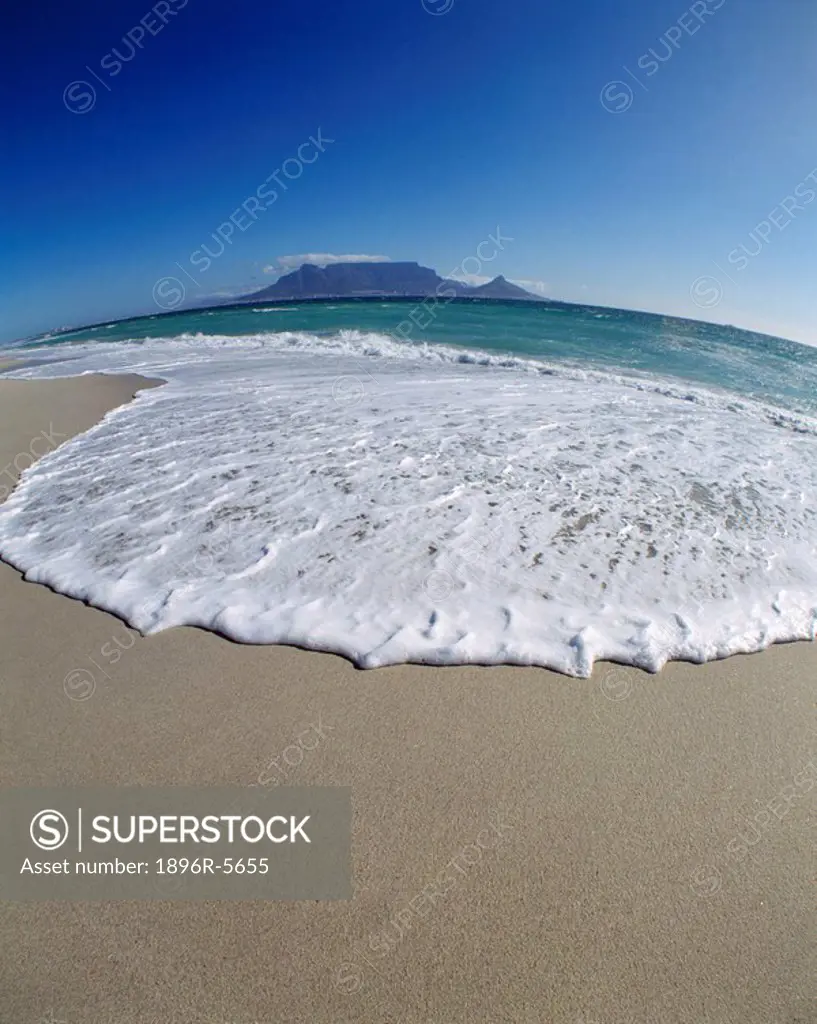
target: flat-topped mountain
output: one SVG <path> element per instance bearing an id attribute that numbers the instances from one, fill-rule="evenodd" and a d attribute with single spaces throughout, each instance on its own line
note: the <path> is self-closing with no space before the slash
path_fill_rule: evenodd
<path id="1" fill-rule="evenodd" d="M 423 297 L 437 294 L 450 298 L 452 292 L 459 297 L 537 300 L 539 297 L 509 282 L 502 275 L 483 285 L 473 287 L 455 280 L 441 278 L 436 271 L 413 262 L 350 262 L 333 264 L 323 267 L 308 263 L 281 278 L 270 286 L 250 295 L 242 297 L 242 301 L 252 302 L 315 298 L 341 298 L 390 296 Z"/>

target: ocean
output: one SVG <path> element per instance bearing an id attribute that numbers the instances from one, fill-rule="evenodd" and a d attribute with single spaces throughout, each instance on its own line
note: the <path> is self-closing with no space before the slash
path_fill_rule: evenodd
<path id="1" fill-rule="evenodd" d="M 337 301 L 206 310 L 123 321 L 41 339 L 2 352 L 23 362 L 3 375 L 25 379 L 127 371 L 167 381 L 38 461 L 0 509 L 0 555 L 35 581 L 115 613 L 145 634 L 180 625 L 196 625 L 248 643 L 287 643 L 343 655 L 365 669 L 400 662 L 538 665 L 585 677 L 600 658 L 657 671 L 670 658 L 701 662 L 787 640 L 814 639 L 817 625 L 817 349 L 728 327 L 599 307 L 459 301 L 425 307 L 406 301 Z"/>

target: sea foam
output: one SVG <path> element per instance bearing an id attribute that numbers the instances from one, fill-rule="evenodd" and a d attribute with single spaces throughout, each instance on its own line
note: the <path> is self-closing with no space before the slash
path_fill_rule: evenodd
<path id="1" fill-rule="evenodd" d="M 345 655 L 364 668 L 400 662 L 536 664 L 583 676 L 602 658 L 658 670 L 669 658 L 703 661 L 815 634 L 817 591 L 814 501 L 817 478 L 817 423 L 807 417 L 669 378 L 617 374 L 453 347 L 409 345 L 384 335 L 345 331 L 325 336 L 290 331 L 236 337 L 196 335 L 107 344 L 103 341 L 40 351 L 18 377 L 62 376 L 88 372 L 135 372 L 167 380 L 35 464 L 0 510 L 0 554 L 33 580 L 116 613 L 145 634 L 189 623 L 251 643 L 289 643 Z"/>

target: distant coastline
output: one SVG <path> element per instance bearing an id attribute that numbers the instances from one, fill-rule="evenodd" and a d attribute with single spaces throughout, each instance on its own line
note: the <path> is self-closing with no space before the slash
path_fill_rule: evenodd
<path id="1" fill-rule="evenodd" d="M 242 302 L 262 300 L 346 297 L 372 297 L 387 296 L 404 298 L 418 296 L 441 299 L 460 297 L 474 297 L 536 301 L 542 298 L 511 282 L 501 275 L 474 285 L 452 277 L 444 278 L 433 269 L 413 261 L 361 262 L 350 261 L 324 265 L 305 263 L 268 286 L 242 298 Z"/>

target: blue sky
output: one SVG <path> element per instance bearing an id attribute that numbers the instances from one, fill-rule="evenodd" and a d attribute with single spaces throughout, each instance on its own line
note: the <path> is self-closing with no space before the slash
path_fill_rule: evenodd
<path id="1" fill-rule="evenodd" d="M 6 16 L 5 156 L 0 169 L 5 235 L 0 268 L 0 337 L 6 340 L 51 328 L 155 310 L 154 285 L 167 276 L 183 280 L 188 301 L 271 283 L 280 258 L 302 253 L 367 254 L 417 260 L 447 275 L 498 228 L 511 241 L 482 274 L 533 282 L 554 298 L 638 308 L 726 322 L 817 343 L 813 290 L 817 274 L 817 155 L 813 114 L 817 8 L 800 0 L 642 0 L 551 4 L 533 0 L 307 0 L 289 4 L 202 0 L 13 5 Z M 250 218 L 240 211 L 223 252 L 203 270 L 202 244 L 217 252 L 218 230 L 272 176 L 276 200 Z M 306 146 L 321 130 L 322 151 Z"/>

